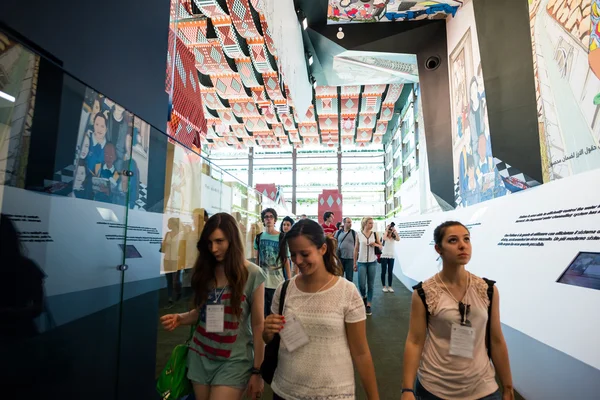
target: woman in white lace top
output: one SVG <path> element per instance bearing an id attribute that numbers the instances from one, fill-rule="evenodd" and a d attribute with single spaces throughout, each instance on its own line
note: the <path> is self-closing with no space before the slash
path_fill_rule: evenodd
<path id="1" fill-rule="evenodd" d="M 334 241 L 325 235 L 319 223 L 309 220 L 301 220 L 294 225 L 281 244 L 280 257 L 286 257 L 286 241 L 293 261 L 301 273 L 290 281 L 285 298 L 283 315 L 279 315 L 281 286 L 276 290 L 272 305 L 273 314 L 267 317 L 263 337 L 266 343 L 270 342 L 276 333 L 281 335 L 278 363 L 272 384 L 275 400 L 314 400 L 355 399 L 354 365 L 357 369 L 369 400 L 379 399 L 373 363 L 366 336 L 365 307 L 360 295 L 352 283 L 342 278 L 341 263 L 336 259 Z"/>

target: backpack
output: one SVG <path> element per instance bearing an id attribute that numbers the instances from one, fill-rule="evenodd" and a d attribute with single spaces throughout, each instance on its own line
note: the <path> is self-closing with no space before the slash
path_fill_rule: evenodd
<path id="1" fill-rule="evenodd" d="M 337 256 L 341 259 L 341 248 L 340 250 L 341 245 L 345 239 L 348 235 L 347 233 L 344 238 L 343 237 L 341 241 L 339 241 L 339 235 L 340 235 L 342 231 L 338 230 L 334 236 L 337 241 L 338 239 L 338 242 L 336 252 Z M 354 241 L 355 244 L 356 242 L 356 233 L 355 231 L 351 229 L 352 236 Z"/>
<path id="2" fill-rule="evenodd" d="M 494 290 L 493 288 L 496 281 L 490 280 L 486 278 L 482 278 L 488 285 L 487 293 L 489 301 L 488 312 L 488 318 L 486 326 L 485 340 L 488 356 L 491 360 L 491 340 L 490 336 L 491 322 L 491 315 L 492 305 Z M 426 311 L 426 323 L 428 327 L 430 312 L 427 305 L 425 292 L 422 286 L 423 282 L 419 282 L 417 285 L 413 286 L 413 289 L 416 290 L 419 296 L 425 307 Z"/>
<path id="3" fill-rule="evenodd" d="M 255 238 L 255 244 L 257 248 L 257 260 L 256 264 L 260 266 L 260 240 L 262 233 L 262 231 L 260 234 L 259 232 Z M 284 239 L 285 235 L 285 233 L 284 232 L 280 232 L 279 237 L 279 244 Z"/>

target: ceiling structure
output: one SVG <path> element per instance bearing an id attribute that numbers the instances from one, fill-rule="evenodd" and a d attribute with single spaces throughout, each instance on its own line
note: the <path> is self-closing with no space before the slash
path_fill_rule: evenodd
<path id="1" fill-rule="evenodd" d="M 330 51 L 329 58 L 308 45 L 307 67 L 316 78 L 313 102 L 304 115 L 299 116 L 281 72 L 281 66 L 264 10 L 263 0 L 172 0 L 167 79 L 167 92 L 171 93 L 173 109 L 168 129 L 170 135 L 190 147 L 214 149 L 241 149 L 258 146 L 268 149 L 314 146 L 337 148 L 339 144 L 345 146 L 364 147 L 381 144 L 394 115 L 395 105 L 402 92 L 404 84 L 418 81 L 415 55 L 356 52 L 341 48 Z M 368 2 L 349 0 L 365 8 Z"/>
<path id="2" fill-rule="evenodd" d="M 463 3 L 463 1 L 446 0 L 433 1 L 415 0 L 329 0 L 328 15 L 328 24 L 367 22 L 412 21 L 426 19 L 444 19 L 449 15 L 454 16 L 458 9 Z"/>

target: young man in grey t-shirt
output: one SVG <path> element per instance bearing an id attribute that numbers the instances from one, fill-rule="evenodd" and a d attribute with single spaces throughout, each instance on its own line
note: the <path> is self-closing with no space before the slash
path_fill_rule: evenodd
<path id="1" fill-rule="evenodd" d="M 354 251 L 356 238 L 356 232 L 351 229 L 352 225 L 352 220 L 346 216 L 343 220 L 344 228 L 336 232 L 335 237 L 337 240 L 337 255 L 341 260 L 344 273 L 346 279 L 352 282 L 353 280 L 353 275 L 356 270 L 355 267 Z"/>

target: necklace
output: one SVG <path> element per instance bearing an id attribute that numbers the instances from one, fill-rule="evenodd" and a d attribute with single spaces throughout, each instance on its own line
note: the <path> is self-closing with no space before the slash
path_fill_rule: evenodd
<path id="1" fill-rule="evenodd" d="M 469 272 L 467 279 L 467 285 L 466 290 L 462 300 L 460 302 L 455 298 L 446 285 L 441 277 L 438 272 L 436 275 L 438 279 L 443 285 L 445 290 L 454 301 L 458 304 L 461 321 L 461 325 L 466 326 L 471 326 L 471 322 L 467 319 L 470 311 L 470 304 L 466 304 L 463 300 L 467 301 L 468 292 L 470 285 L 471 280 Z"/>

